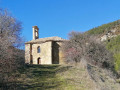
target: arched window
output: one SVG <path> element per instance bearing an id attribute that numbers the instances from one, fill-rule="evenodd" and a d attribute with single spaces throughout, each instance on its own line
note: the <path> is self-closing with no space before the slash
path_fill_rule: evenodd
<path id="1" fill-rule="evenodd" d="M 37 53 L 40 53 L 40 46 L 38 46 L 37 49 Z"/>

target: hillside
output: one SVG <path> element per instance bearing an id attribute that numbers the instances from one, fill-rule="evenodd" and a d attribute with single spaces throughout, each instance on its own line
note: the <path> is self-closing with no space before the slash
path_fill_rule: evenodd
<path id="1" fill-rule="evenodd" d="M 69 65 L 26 65 L 20 68 L 15 72 L 14 73 L 10 73 L 9 76 L 14 76 L 14 79 L 10 78 L 13 80 L 7 81 L 4 86 L 3 84 L 2 86 L 0 82 L 0 90 L 119 90 L 120 86 L 120 81 L 119 77 L 115 77 L 118 75 L 116 74 L 107 68 L 106 69 L 101 67 L 96 66 L 89 63 L 86 64 L 88 65 L 83 65 L 82 61 L 81 63 L 77 63 L 77 65 L 72 65 L 74 66 L 67 64 Z M 115 69 L 120 75 L 120 24 L 119 20 L 114 22 L 106 24 L 103 25 L 90 30 L 86 33 L 88 33 L 92 35 L 97 35 L 101 40 L 101 38 L 106 36 L 107 37 L 106 41 L 105 39 L 103 40 L 108 50 L 113 53 L 113 56 L 115 61 L 114 63 Z M 19 55 L 21 55 L 25 52 L 20 50 L 20 51 L 18 52 L 23 53 Z M 23 59 L 22 58 L 18 58 L 19 62 Z"/>
<path id="2" fill-rule="evenodd" d="M 119 82 L 118 84 L 115 78 L 114 79 L 112 74 L 106 70 L 101 69 L 90 65 L 89 64 L 86 68 L 82 65 L 77 66 L 59 65 L 27 65 L 23 68 L 19 69 L 19 71 L 14 74 L 15 76 L 15 81 L 11 82 L 8 82 L 7 86 L 1 87 L 0 86 L 0 90 L 4 90 L 2 89 L 9 90 L 120 90 L 117 88 L 120 88 L 119 86 Z"/>
<path id="3" fill-rule="evenodd" d="M 94 83 L 89 76 L 86 70 L 87 69 L 81 68 L 77 68 L 72 66 L 60 65 L 28 65 L 23 68 L 19 69 L 19 72 L 15 72 L 17 73 L 15 75 L 16 79 L 15 83 L 8 83 L 8 86 L 6 87 L 5 85 L 4 90 L 6 88 L 6 90 L 13 90 L 15 87 L 15 90 L 96 90 L 94 89 L 95 84 Z M 1 87 L 0 89 L 2 89 Z"/>
<path id="4" fill-rule="evenodd" d="M 112 38 L 108 41 L 106 41 L 106 48 L 113 53 L 114 61 L 115 70 L 120 74 L 120 35 L 117 36 Z"/>
<path id="5" fill-rule="evenodd" d="M 118 20 L 107 24 L 102 24 L 104 25 L 99 26 L 88 31 L 86 32 L 89 33 L 91 35 L 97 35 L 97 36 L 101 41 L 105 41 L 106 47 L 106 48 L 115 55 L 113 55 L 115 62 L 114 61 L 115 69 L 119 74 L 120 70 L 120 20 Z"/>
<path id="6" fill-rule="evenodd" d="M 89 30 L 87 32 L 92 35 L 94 34 L 95 35 L 103 35 L 108 33 L 109 32 L 113 31 L 113 33 L 117 35 L 120 34 L 120 20 L 119 20 L 106 24 L 104 24 L 102 25 Z"/>

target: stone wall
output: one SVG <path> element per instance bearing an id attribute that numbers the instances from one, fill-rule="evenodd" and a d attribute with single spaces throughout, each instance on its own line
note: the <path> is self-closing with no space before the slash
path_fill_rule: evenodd
<path id="1" fill-rule="evenodd" d="M 65 58 L 64 54 L 62 50 L 62 46 L 63 42 L 57 42 L 57 43 L 59 46 L 59 64 L 65 64 Z"/>
<path id="2" fill-rule="evenodd" d="M 62 45 L 63 42 L 49 41 L 50 42 L 46 42 L 37 44 L 25 44 L 25 63 L 34 64 L 38 64 L 38 58 L 40 58 L 40 64 L 64 64 L 65 63 L 64 60 L 64 55 L 61 49 Z M 37 47 L 39 47 L 40 45 L 40 53 L 37 52 Z"/>
<path id="3" fill-rule="evenodd" d="M 25 63 L 29 63 L 30 65 L 30 44 L 25 44 Z"/>
<path id="4" fill-rule="evenodd" d="M 52 58 L 53 64 L 64 64 L 65 63 L 64 60 L 64 55 L 61 48 L 62 47 L 62 43 L 64 42 L 55 42 L 55 40 L 52 44 Z"/>
<path id="5" fill-rule="evenodd" d="M 52 64 L 52 47 L 51 49 L 52 45 L 52 42 L 50 41 L 51 42 L 47 42 L 39 44 L 33 44 L 32 47 L 32 52 L 33 64 L 37 64 L 37 61 L 39 57 L 40 59 L 41 64 Z M 40 46 L 40 53 L 37 53 L 37 47 Z"/>
<path id="6" fill-rule="evenodd" d="M 59 64 L 59 46 L 60 48 L 59 44 L 57 44 L 54 40 L 52 43 L 52 64 Z"/>

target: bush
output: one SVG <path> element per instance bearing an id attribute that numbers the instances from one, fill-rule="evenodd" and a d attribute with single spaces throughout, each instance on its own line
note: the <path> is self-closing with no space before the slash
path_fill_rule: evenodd
<path id="1" fill-rule="evenodd" d="M 118 54 L 114 54 L 115 64 L 115 69 L 116 71 L 120 71 L 120 53 L 116 53 Z"/>
<path id="2" fill-rule="evenodd" d="M 120 35 L 118 36 L 113 38 L 108 42 L 107 40 L 106 44 L 106 48 L 114 54 L 113 56 L 115 61 L 114 63 L 115 69 L 118 73 L 120 70 Z"/>
<path id="3" fill-rule="evenodd" d="M 69 63 L 75 63 L 80 62 L 81 59 L 84 53 L 85 47 L 85 42 L 87 39 L 87 35 L 85 35 L 79 32 L 74 32 L 74 31 L 70 33 L 69 34 L 69 41 L 66 41 L 63 45 L 63 50 L 65 54 L 66 62 Z"/>
<path id="4" fill-rule="evenodd" d="M 74 63 L 72 62 L 76 63 L 80 62 L 82 59 L 86 60 L 86 62 L 91 64 L 94 65 L 101 67 L 109 68 L 113 68 L 114 65 L 113 60 L 114 62 L 112 53 L 109 52 L 106 48 L 103 42 L 100 42 L 100 40 L 96 39 L 96 36 L 92 36 L 88 34 L 84 33 L 76 32 L 71 32 L 69 35 L 69 41 L 65 42 L 63 46 L 63 49 L 65 53 L 66 61 L 66 62 L 70 63 Z"/>
<path id="5" fill-rule="evenodd" d="M 88 44 L 85 51 L 86 55 L 85 56 L 86 60 L 94 65 L 101 67 L 109 68 L 113 68 L 114 67 L 114 63 L 113 54 L 108 51 L 105 46 L 103 42 L 97 41 L 94 39 L 96 38 L 92 39 L 89 39 L 89 46 Z"/>

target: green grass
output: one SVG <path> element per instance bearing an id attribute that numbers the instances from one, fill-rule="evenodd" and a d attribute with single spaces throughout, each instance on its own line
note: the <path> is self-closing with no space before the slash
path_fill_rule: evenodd
<path id="1" fill-rule="evenodd" d="M 57 88 L 61 88 L 59 87 L 63 85 L 62 84 L 66 83 L 65 82 L 64 80 L 58 78 L 56 75 L 57 72 L 60 71 L 61 68 L 65 68 L 64 67 L 60 67 L 60 65 L 29 65 L 23 69 L 20 69 L 19 71 L 21 74 L 19 78 L 18 79 L 19 83 L 20 82 L 19 84 L 21 89 L 34 90 L 48 90 L 46 89 L 51 90 L 53 90 Z"/>
<path id="2" fill-rule="evenodd" d="M 15 80 L 17 81 L 13 82 L 9 82 L 7 90 L 14 90 L 14 89 L 17 90 L 86 90 L 90 89 L 88 90 L 93 90 L 93 83 L 90 79 L 89 77 L 88 79 L 88 75 L 85 69 L 83 68 L 65 65 L 25 65 L 27 66 L 20 68 L 16 73 L 12 73 L 15 75 L 16 79 Z M 11 86 L 11 89 L 10 88 Z"/>
<path id="3" fill-rule="evenodd" d="M 65 90 L 65 88 L 69 89 L 70 90 L 75 90 L 71 88 L 75 88 L 71 85 L 70 86 L 68 82 L 67 84 L 67 81 L 60 75 L 59 74 L 68 70 L 70 70 L 68 69 L 72 66 L 68 66 L 52 65 L 28 65 L 23 68 L 19 69 L 19 72 L 16 73 L 17 77 L 18 75 L 17 80 L 17 89 L 28 90 Z"/>

